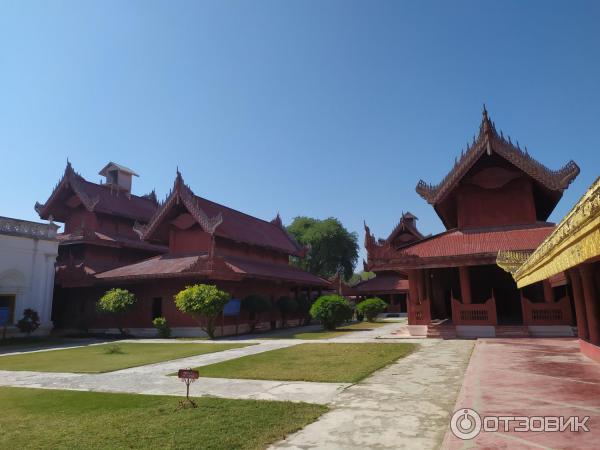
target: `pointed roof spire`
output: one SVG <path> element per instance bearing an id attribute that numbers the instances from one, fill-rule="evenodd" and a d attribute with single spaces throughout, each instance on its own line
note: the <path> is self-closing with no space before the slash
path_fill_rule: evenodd
<path id="1" fill-rule="evenodd" d="M 282 228 L 283 228 L 283 223 L 279 212 L 278 210 L 276 217 L 270 222 L 272 223 Z"/>

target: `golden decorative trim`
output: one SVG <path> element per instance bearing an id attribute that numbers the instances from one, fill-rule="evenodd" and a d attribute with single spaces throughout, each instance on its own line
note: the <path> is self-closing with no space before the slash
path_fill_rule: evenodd
<path id="1" fill-rule="evenodd" d="M 512 275 L 516 272 L 519 267 L 521 267 L 533 252 L 524 250 L 522 251 L 517 251 L 509 250 L 507 251 L 499 251 L 497 256 L 496 263 L 500 267 Z"/>
<path id="2" fill-rule="evenodd" d="M 558 225 L 552 234 L 548 236 L 526 261 L 513 274 L 519 288 L 526 286 L 535 282 L 543 280 L 582 263 L 589 259 L 600 255 L 600 176 Z"/>

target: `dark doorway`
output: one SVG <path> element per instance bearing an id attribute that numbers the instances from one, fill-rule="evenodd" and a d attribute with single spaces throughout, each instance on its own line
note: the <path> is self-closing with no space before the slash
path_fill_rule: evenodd
<path id="1" fill-rule="evenodd" d="M 488 265 L 475 267 L 473 271 L 476 275 L 471 278 L 472 284 L 477 286 L 479 293 L 477 303 L 480 303 L 491 297 L 493 287 L 498 323 L 500 325 L 522 325 L 523 323 L 521 299 L 519 291 L 511 275 L 495 265 Z M 484 296 L 484 291 L 487 291 Z"/>
<path id="2" fill-rule="evenodd" d="M 152 320 L 153 320 L 158 317 L 162 317 L 162 298 L 158 297 L 157 298 L 153 298 L 152 303 Z"/>

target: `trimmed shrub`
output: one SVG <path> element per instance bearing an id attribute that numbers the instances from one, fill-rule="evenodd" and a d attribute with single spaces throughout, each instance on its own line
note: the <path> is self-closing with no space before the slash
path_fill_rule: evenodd
<path id="1" fill-rule="evenodd" d="M 317 299 L 310 309 L 310 313 L 313 318 L 320 321 L 326 329 L 333 330 L 338 326 L 351 319 L 353 311 L 351 305 L 344 297 L 337 295 L 326 295 Z"/>
<path id="2" fill-rule="evenodd" d="M 281 296 L 277 301 L 277 306 L 281 314 L 282 320 L 282 326 L 286 326 L 287 320 L 290 314 L 292 314 L 298 310 L 298 304 L 296 300 L 292 298 L 285 296 Z"/>
<path id="3" fill-rule="evenodd" d="M 215 337 L 216 321 L 217 317 L 222 313 L 224 306 L 228 303 L 230 296 L 227 292 L 220 290 L 215 285 L 197 284 L 180 291 L 174 298 L 175 304 L 179 311 L 191 315 L 197 319 L 201 328 L 206 332 L 211 339 Z"/>
<path id="4" fill-rule="evenodd" d="M 377 315 L 385 311 L 387 307 L 387 303 L 380 298 L 374 297 L 365 300 L 359 303 L 356 307 L 357 313 L 366 317 L 369 322 L 373 322 Z"/>
<path id="5" fill-rule="evenodd" d="M 156 317 L 152 322 L 153 326 L 157 329 L 159 337 L 164 338 L 169 338 L 171 335 L 171 329 L 167 323 L 167 321 L 165 317 Z"/>
<path id="6" fill-rule="evenodd" d="M 40 321 L 38 313 L 32 309 L 28 308 L 24 310 L 24 317 L 17 322 L 17 326 L 20 331 L 29 335 L 35 331 L 40 325 Z"/>
<path id="7" fill-rule="evenodd" d="M 298 305 L 298 309 L 297 309 L 299 313 L 303 319 L 303 325 L 309 325 L 311 321 L 310 310 L 312 304 L 306 294 L 299 294 L 297 301 Z"/>
<path id="8" fill-rule="evenodd" d="M 252 294 L 245 297 L 242 301 L 242 308 L 249 312 L 249 322 L 250 332 L 254 331 L 256 327 L 256 318 L 258 314 L 264 313 L 270 311 L 272 307 L 271 301 L 265 297 L 256 294 Z"/>
<path id="9" fill-rule="evenodd" d="M 117 327 L 122 335 L 125 334 L 121 321 L 122 316 L 133 308 L 136 302 L 134 294 L 124 289 L 115 288 L 106 292 L 99 300 L 97 304 L 97 309 L 101 312 L 111 314 L 115 319 Z"/>

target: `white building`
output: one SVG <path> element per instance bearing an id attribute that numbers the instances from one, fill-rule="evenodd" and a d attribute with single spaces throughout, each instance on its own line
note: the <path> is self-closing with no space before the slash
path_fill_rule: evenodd
<path id="1" fill-rule="evenodd" d="M 7 335 L 14 335 L 19 333 L 16 324 L 23 316 L 23 311 L 28 308 L 35 310 L 39 315 L 41 324 L 35 334 L 47 334 L 53 327 L 51 319 L 55 266 L 58 249 L 57 232 L 58 226 L 52 223 L 46 224 L 8 218 L 0 216 L 0 308 L 8 307 L 9 311 L 7 330 Z M 0 336 L 2 331 L 0 326 Z"/>

